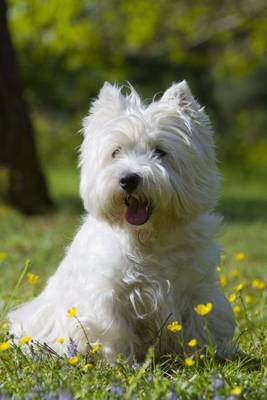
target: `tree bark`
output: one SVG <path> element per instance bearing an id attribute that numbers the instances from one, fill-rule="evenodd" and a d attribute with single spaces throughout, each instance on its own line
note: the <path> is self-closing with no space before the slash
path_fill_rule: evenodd
<path id="1" fill-rule="evenodd" d="M 28 111 L 26 102 L 23 96 L 23 87 L 18 68 L 14 49 L 8 29 L 7 18 L 7 8 L 5 0 L 0 0 L 0 164 L 6 166 L 9 172 L 9 177 L 7 197 L 9 203 L 23 212 L 29 214 L 35 214 L 45 211 L 52 206 L 52 202 L 49 196 L 45 178 L 40 166 L 37 154 L 33 126 Z"/>

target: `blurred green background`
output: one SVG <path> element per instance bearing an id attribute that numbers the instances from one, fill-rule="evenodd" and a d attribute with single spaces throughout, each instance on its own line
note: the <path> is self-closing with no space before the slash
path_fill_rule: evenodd
<path id="1" fill-rule="evenodd" d="M 148 100 L 161 93 L 175 81 L 186 79 L 199 102 L 204 105 L 214 125 L 219 165 L 223 178 L 219 199 L 218 210 L 225 218 L 218 240 L 223 248 L 224 257 L 216 271 L 227 295 L 232 294 L 237 284 L 244 284 L 245 295 L 253 296 L 253 303 L 245 305 L 239 293 L 236 312 L 237 340 L 243 350 L 266 361 L 267 348 L 266 335 L 266 308 L 267 292 L 253 288 L 252 283 L 256 278 L 262 280 L 262 289 L 267 287 L 267 26 L 267 0 L 19 0 L 0 0 L 0 274 L 0 332 L 7 309 L 37 294 L 63 257 L 65 246 L 69 244 L 80 224 L 83 210 L 79 196 L 79 172 L 77 168 L 78 149 L 82 138 L 79 132 L 82 118 L 86 115 L 90 103 L 106 80 L 123 85 L 127 80 Z M 244 398 L 265 398 L 256 393 L 266 387 L 266 369 L 251 372 L 239 365 L 227 367 L 221 375 L 232 383 L 251 388 L 244 392 Z M 107 378 L 103 377 L 102 365 L 95 369 L 100 383 L 84 374 L 82 381 L 80 371 L 76 382 L 73 376 L 69 379 L 62 367 L 62 378 L 56 378 L 53 385 L 57 388 L 67 384 L 75 386 L 79 397 L 99 388 L 105 390 Z M 216 369 L 200 369 L 182 377 L 180 369 L 178 382 L 188 391 L 202 382 L 194 394 L 207 396 L 207 384 L 221 371 L 216 363 Z M 7 21 L 23 84 L 24 95 L 28 108 L 23 107 L 16 71 L 11 72 L 12 52 L 8 51 Z M 7 384 L 17 386 L 16 391 L 31 381 L 18 375 L 15 379 L 8 377 Z M 22 274 L 26 259 L 30 259 L 28 271 L 35 274 L 35 283 Z M 48 206 L 51 198 L 55 207 L 44 215 L 40 202 Z M 50 375 L 45 364 L 44 383 Z M 7 358 L 5 369 L 10 370 L 11 361 Z M 241 253 L 243 259 L 238 261 L 236 255 Z M 147 379 L 150 394 L 152 382 Z M 34 136 L 36 147 L 30 141 Z M 17 210 L 26 210 L 28 216 Z M 15 366 L 19 362 L 15 353 Z M 47 183 L 47 189 L 39 165 Z"/>
<path id="2" fill-rule="evenodd" d="M 216 130 L 219 158 L 224 165 L 236 167 L 246 173 L 255 168 L 264 172 L 267 165 L 267 53 L 267 2 L 261 0 L 221 1 L 185 0 L 78 0 L 9 0 L 8 16 L 10 28 L 26 90 L 26 95 L 31 111 L 37 135 L 39 152 L 45 170 L 48 158 L 50 167 L 74 166 L 76 162 L 77 147 L 81 141 L 81 136 L 77 133 L 81 126 L 81 118 L 86 114 L 89 104 L 105 80 L 122 84 L 129 81 L 148 99 L 167 88 L 172 82 L 187 79 L 199 101 L 206 106 Z"/>
<path id="3" fill-rule="evenodd" d="M 122 84 L 129 80 L 146 99 L 152 99 L 155 94 L 162 93 L 172 82 L 187 79 L 193 92 L 201 104 L 205 105 L 215 127 L 219 165 L 226 173 L 237 174 L 240 182 L 250 176 L 262 179 L 267 178 L 267 6 L 266 0 L 213 1 L 201 0 L 190 1 L 186 0 L 78 0 L 15 0 L 8 0 L 7 5 L 7 19 L 24 87 L 24 94 L 29 107 L 29 113 L 33 122 L 38 154 L 42 168 L 48 180 L 49 193 L 53 188 L 51 173 L 70 170 L 77 187 L 77 151 L 82 139 L 79 133 L 82 117 L 86 115 L 90 102 L 96 95 L 105 80 Z M 1 169 L 0 178 L 0 196 L 4 191 L 6 174 Z"/>

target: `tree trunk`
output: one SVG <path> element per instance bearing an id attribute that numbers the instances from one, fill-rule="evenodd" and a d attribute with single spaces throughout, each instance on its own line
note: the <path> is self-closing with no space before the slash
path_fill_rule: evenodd
<path id="1" fill-rule="evenodd" d="M 48 192 L 44 176 L 40 167 L 37 155 L 33 127 L 23 95 L 23 89 L 16 61 L 15 53 L 9 33 L 6 14 L 7 8 L 5 0 L 0 0 L 0 164 L 6 166 L 9 172 L 8 192 L 7 193 L 8 202 L 23 212 L 29 214 L 34 214 L 46 211 L 52 204 Z"/>

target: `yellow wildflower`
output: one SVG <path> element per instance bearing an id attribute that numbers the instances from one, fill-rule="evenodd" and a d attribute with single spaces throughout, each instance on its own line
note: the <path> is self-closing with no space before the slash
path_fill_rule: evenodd
<path id="1" fill-rule="evenodd" d="M 248 304 L 253 304 L 255 302 L 255 298 L 251 295 L 246 295 L 245 298 L 245 302 Z"/>
<path id="2" fill-rule="evenodd" d="M 234 395 L 240 395 L 242 392 L 242 388 L 240 386 L 236 386 L 232 389 L 231 394 Z"/>
<path id="3" fill-rule="evenodd" d="M 233 309 L 234 313 L 238 314 L 239 313 L 241 312 L 241 307 L 238 305 L 234 306 Z"/>
<path id="4" fill-rule="evenodd" d="M 8 341 L 0 343 L 0 351 L 5 351 L 9 349 L 10 345 Z"/>
<path id="5" fill-rule="evenodd" d="M 239 271 L 238 270 L 234 270 L 230 272 L 231 277 L 236 278 L 239 276 Z"/>
<path id="6" fill-rule="evenodd" d="M 182 328 L 182 323 L 181 325 L 178 321 L 174 321 L 172 322 L 167 325 L 167 329 L 172 332 L 174 333 L 179 332 Z"/>
<path id="7" fill-rule="evenodd" d="M 244 289 L 244 284 L 242 283 L 238 283 L 240 284 L 236 285 L 234 289 L 236 289 L 234 290 L 238 292 Z"/>
<path id="8" fill-rule="evenodd" d="M 79 359 L 77 356 L 73 356 L 75 357 L 70 357 L 68 360 L 69 364 L 74 365 L 78 363 Z"/>
<path id="9" fill-rule="evenodd" d="M 263 281 L 259 279 L 255 279 L 251 282 L 251 286 L 256 289 L 264 289 L 266 285 L 267 284 Z"/>
<path id="10" fill-rule="evenodd" d="M 29 272 L 26 275 L 28 283 L 32 284 L 36 284 L 39 279 L 39 276 L 33 273 Z"/>
<path id="11" fill-rule="evenodd" d="M 191 367 L 192 366 L 196 363 L 195 362 L 192 358 L 188 357 L 189 358 L 185 358 L 184 362 L 185 366 Z"/>
<path id="12" fill-rule="evenodd" d="M 224 287 L 228 284 L 228 280 L 226 276 L 223 274 L 221 274 L 219 278 L 220 283 L 222 287 Z"/>
<path id="13" fill-rule="evenodd" d="M 68 309 L 67 314 L 68 317 L 73 318 L 71 317 L 76 317 L 77 313 L 77 309 L 76 307 L 72 307 Z"/>
<path id="14" fill-rule="evenodd" d="M 24 345 L 29 343 L 32 339 L 32 337 L 30 336 L 24 336 L 19 339 L 19 343 Z"/>
<path id="15" fill-rule="evenodd" d="M 4 261 L 8 256 L 9 255 L 5 252 L 0 251 L 0 261 Z"/>
<path id="16" fill-rule="evenodd" d="M 231 302 L 231 303 L 235 301 L 236 299 L 236 295 L 237 294 L 233 293 L 229 295 L 228 298 L 229 302 Z"/>
<path id="17" fill-rule="evenodd" d="M 57 343 L 63 344 L 65 342 L 65 338 L 63 337 L 58 337 L 56 340 Z"/>
<path id="18" fill-rule="evenodd" d="M 192 339 L 188 342 L 188 346 L 190 347 L 194 347 L 197 346 L 198 342 L 197 339 Z"/>
<path id="19" fill-rule="evenodd" d="M 217 266 L 216 269 L 217 272 L 221 272 L 221 267 L 219 266 Z"/>
<path id="20" fill-rule="evenodd" d="M 91 352 L 94 354 L 99 352 L 100 351 L 102 347 L 100 343 L 96 343 L 92 345 L 91 346 Z"/>
<path id="21" fill-rule="evenodd" d="M 235 260 L 235 261 L 240 262 L 244 261 L 246 257 L 245 253 L 243 252 L 237 252 L 237 254 L 236 252 L 234 256 Z"/>
<path id="22" fill-rule="evenodd" d="M 205 304 L 199 304 L 195 307 L 194 308 L 194 309 L 196 313 L 202 316 L 204 316 L 211 312 L 211 311 L 213 307 L 212 303 L 209 303 Z"/>
<path id="23" fill-rule="evenodd" d="M 91 363 L 86 363 L 83 368 L 83 369 L 86 373 L 89 369 L 92 369 L 94 365 Z"/>

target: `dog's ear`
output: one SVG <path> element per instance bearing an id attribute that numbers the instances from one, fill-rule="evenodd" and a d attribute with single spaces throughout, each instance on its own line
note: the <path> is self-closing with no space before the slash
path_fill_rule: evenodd
<path id="1" fill-rule="evenodd" d="M 190 110 L 197 111 L 201 110 L 201 106 L 199 104 L 193 96 L 189 87 L 186 81 L 187 80 L 184 80 L 178 83 L 174 83 L 171 87 L 166 90 L 161 99 L 162 102 L 173 104 L 177 106 L 182 110 L 186 112 L 189 112 Z"/>
<path id="2" fill-rule="evenodd" d="M 97 99 L 93 103 L 91 107 L 91 113 L 99 111 L 106 111 L 115 114 L 119 113 L 125 109 L 125 97 L 122 95 L 121 90 L 117 85 L 113 85 L 106 81 L 100 91 Z"/>
<path id="3" fill-rule="evenodd" d="M 187 125 L 191 126 L 190 130 L 198 131 L 204 133 L 209 136 L 213 136 L 213 132 L 209 118 L 205 111 L 205 108 L 200 105 L 194 97 L 186 81 L 184 80 L 178 83 L 174 83 L 170 88 L 166 90 L 159 102 L 167 108 L 172 114 L 178 111 L 177 115 L 178 114 L 182 114 L 185 121 L 187 121 Z M 193 129 L 193 125 L 198 126 L 198 129 Z"/>
<path id="4" fill-rule="evenodd" d="M 110 84 L 109 82 L 105 82 L 99 93 L 98 97 L 93 101 L 89 110 L 89 114 L 83 121 L 83 132 L 85 135 L 94 128 L 94 125 L 100 123 L 102 124 L 118 116 L 125 110 L 126 106 L 126 100 L 118 86 Z"/>

